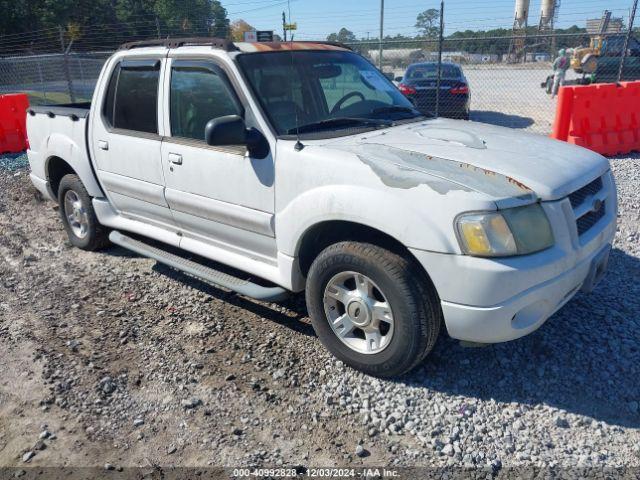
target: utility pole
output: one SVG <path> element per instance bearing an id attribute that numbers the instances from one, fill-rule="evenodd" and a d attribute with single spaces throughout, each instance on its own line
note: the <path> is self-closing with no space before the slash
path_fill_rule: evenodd
<path id="1" fill-rule="evenodd" d="M 638 0 L 634 0 L 634 3 L 631 12 L 629 20 L 628 31 L 625 38 L 623 49 L 621 53 L 621 57 L 617 79 L 618 82 L 620 82 L 622 78 L 625 60 L 627 53 L 629 41 L 633 30 L 633 26 L 637 7 Z"/>
<path id="2" fill-rule="evenodd" d="M 61 49 L 63 57 L 63 70 L 67 84 L 68 91 L 71 103 L 75 103 L 76 101 L 69 65 L 68 55 L 70 50 L 73 43 L 73 38 L 69 44 L 65 46 L 64 34 L 64 30 L 62 26 L 59 26 L 59 36 L 61 45 Z"/>
<path id="3" fill-rule="evenodd" d="M 444 16 L 444 0 L 441 0 L 440 11 L 439 41 L 438 44 L 438 61 L 437 74 L 436 91 L 435 114 L 436 119 L 439 115 L 440 90 L 441 82 L 442 58 L 443 42 Z"/>
<path id="4" fill-rule="evenodd" d="M 382 72 L 383 58 L 383 41 L 384 19 L 384 0 L 381 0 L 380 9 L 380 25 L 379 48 L 379 68 Z"/>
<path id="5" fill-rule="evenodd" d="M 287 41 L 287 37 L 286 20 L 286 15 L 284 11 L 282 13 L 283 35 L 283 37 L 285 42 Z"/>

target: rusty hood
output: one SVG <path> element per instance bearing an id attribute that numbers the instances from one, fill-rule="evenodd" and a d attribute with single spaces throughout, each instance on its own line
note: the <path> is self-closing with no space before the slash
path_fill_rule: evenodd
<path id="1" fill-rule="evenodd" d="M 605 173 L 610 168 L 607 159 L 594 152 L 545 137 L 516 130 L 479 123 L 442 119 L 436 119 L 329 141 L 325 146 L 352 152 L 372 169 L 386 185 L 396 188 L 412 188 L 424 183 L 442 190 L 446 184 L 483 193 L 492 197 L 501 208 L 518 204 L 560 199 Z"/>

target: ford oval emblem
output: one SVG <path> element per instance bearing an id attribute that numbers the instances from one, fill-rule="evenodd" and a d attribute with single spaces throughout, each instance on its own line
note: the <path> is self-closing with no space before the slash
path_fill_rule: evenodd
<path id="1" fill-rule="evenodd" d="M 599 199 L 595 199 L 592 206 L 592 211 L 597 213 L 598 212 L 599 212 L 603 205 L 603 201 Z"/>

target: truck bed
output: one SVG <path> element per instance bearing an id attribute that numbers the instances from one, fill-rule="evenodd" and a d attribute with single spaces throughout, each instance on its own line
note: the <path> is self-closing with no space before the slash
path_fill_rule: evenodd
<path id="1" fill-rule="evenodd" d="M 55 192 L 49 192 L 49 179 L 47 175 L 47 165 L 50 160 L 55 157 L 62 159 L 80 176 L 92 195 L 100 196 L 101 192 L 95 180 L 87 149 L 86 133 L 91 104 L 92 103 L 74 103 L 59 105 L 43 105 L 30 107 L 27 111 L 27 126 L 29 145 L 28 153 L 31 169 L 31 176 L 34 183 L 45 196 L 55 198 Z"/>

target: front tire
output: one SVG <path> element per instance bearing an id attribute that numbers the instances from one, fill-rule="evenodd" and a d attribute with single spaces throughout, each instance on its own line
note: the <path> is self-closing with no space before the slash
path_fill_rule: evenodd
<path id="1" fill-rule="evenodd" d="M 58 201 L 61 218 L 71 244 L 81 249 L 89 251 L 95 251 L 105 247 L 109 244 L 107 229 L 99 223 L 92 205 L 91 198 L 79 177 L 74 174 L 68 174 L 63 177 L 60 183 L 58 191 Z"/>
<path id="2" fill-rule="evenodd" d="M 327 349 L 346 364 L 367 374 L 380 377 L 395 377 L 413 369 L 434 347 L 440 328 L 442 315 L 437 294 L 429 278 L 409 259 L 372 244 L 353 242 L 341 242 L 330 246 L 320 253 L 311 266 L 307 280 L 306 299 L 314 330 Z"/>

